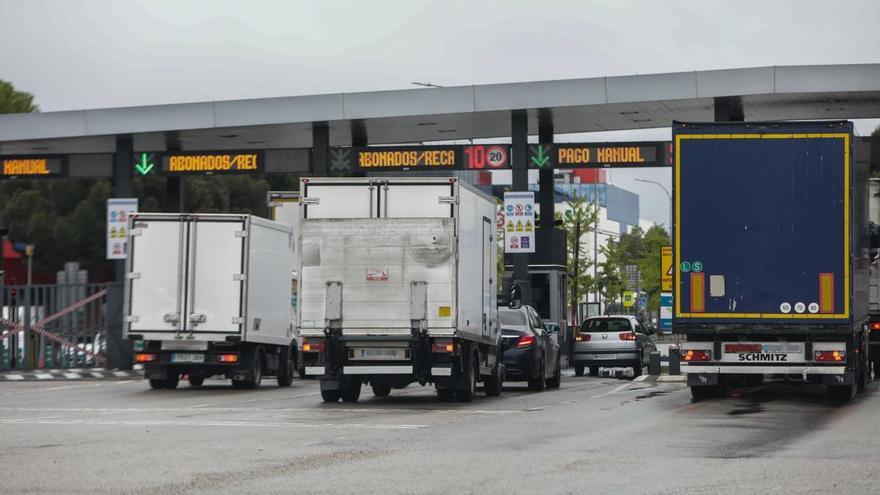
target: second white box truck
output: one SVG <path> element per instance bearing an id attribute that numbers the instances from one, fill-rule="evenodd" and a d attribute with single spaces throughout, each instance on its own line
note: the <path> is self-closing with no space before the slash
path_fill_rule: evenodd
<path id="1" fill-rule="evenodd" d="M 290 386 L 297 364 L 292 301 L 294 258 L 294 237 L 292 227 L 249 215 L 231 214 L 177 214 L 139 213 L 129 219 L 128 255 L 126 263 L 124 335 L 136 343 L 135 361 L 143 365 L 152 388 L 175 388 L 181 377 L 186 376 L 191 385 L 198 386 L 208 377 L 218 375 L 228 378 L 236 388 L 257 388 L 264 375 L 276 376 L 279 386 Z"/>
<path id="2" fill-rule="evenodd" d="M 500 360 L 501 338 L 497 315 L 497 302 L 495 199 L 454 178 L 305 178 L 301 180 L 299 238 L 299 322 L 307 374 L 320 376 L 322 398 L 326 401 L 357 401 L 363 384 L 370 383 L 375 395 L 382 396 L 411 383 L 434 384 L 441 400 L 473 400 L 477 382 L 483 382 L 487 395 L 500 395 L 504 371 Z"/>

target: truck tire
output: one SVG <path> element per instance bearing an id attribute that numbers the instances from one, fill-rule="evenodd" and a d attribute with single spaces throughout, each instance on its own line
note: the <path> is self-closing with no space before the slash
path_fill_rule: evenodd
<path id="1" fill-rule="evenodd" d="M 583 376 L 585 367 L 583 366 L 575 366 L 574 369 L 575 376 L 579 376 L 577 377 Z"/>
<path id="2" fill-rule="evenodd" d="M 151 389 L 160 389 L 165 388 L 166 379 L 149 379 L 149 384 Z"/>
<path id="3" fill-rule="evenodd" d="M 237 389 L 256 389 L 260 387 L 262 379 L 262 354 L 260 349 L 254 349 L 253 351 L 251 362 L 250 377 L 243 380 L 237 380 L 233 379 L 233 387 Z"/>
<path id="4" fill-rule="evenodd" d="M 381 382 L 371 382 L 371 386 L 374 396 L 379 397 L 387 397 L 390 393 L 392 388 L 390 384 L 385 383 Z"/>
<path id="5" fill-rule="evenodd" d="M 546 380 L 546 387 L 549 389 L 558 389 L 561 384 L 561 366 L 559 362 L 557 362 L 554 374 L 552 377 Z"/>
<path id="6" fill-rule="evenodd" d="M 360 395 L 362 386 L 360 381 L 352 381 L 348 386 L 341 391 L 341 397 L 344 402 L 358 402 Z"/>
<path id="7" fill-rule="evenodd" d="M 492 375 L 486 378 L 484 382 L 484 391 L 487 396 L 496 397 L 501 395 L 503 387 L 503 375 L 501 372 L 501 366 L 496 363 Z"/>
<path id="8" fill-rule="evenodd" d="M 197 376 L 191 375 L 188 377 L 188 381 L 191 387 L 199 387 L 203 385 L 205 378 L 202 376 Z"/>
<path id="9" fill-rule="evenodd" d="M 338 402 L 341 396 L 341 391 L 337 389 L 338 390 L 321 390 L 322 401 L 329 403 L 333 403 Z"/>
<path id="10" fill-rule="evenodd" d="M 599 375 L 599 367 L 597 366 L 590 366 L 589 369 L 589 375 L 595 377 Z"/>
<path id="11" fill-rule="evenodd" d="M 745 382 L 747 386 L 752 387 L 759 386 L 763 384 L 764 379 L 764 375 L 760 374 L 750 374 L 745 376 Z"/>
<path id="12" fill-rule="evenodd" d="M 453 390 L 443 389 L 438 389 L 437 392 L 438 400 L 441 402 L 452 402 L 455 398 L 455 394 Z"/>
<path id="13" fill-rule="evenodd" d="M 546 384 L 544 376 L 545 374 L 545 369 L 543 363 L 542 363 L 537 377 L 528 379 L 528 386 L 529 390 L 536 392 L 542 391 L 546 388 Z"/>
<path id="14" fill-rule="evenodd" d="M 460 402 L 472 402 L 476 393 L 476 384 L 479 373 L 479 361 L 476 355 L 472 355 L 468 363 L 465 364 L 465 369 L 466 375 L 463 377 L 466 382 L 466 388 L 457 391 L 457 397 Z"/>
<path id="15" fill-rule="evenodd" d="M 827 389 L 828 394 L 831 399 L 838 402 L 850 402 L 855 396 L 857 391 L 857 387 L 854 383 L 853 385 L 848 385 L 828 386 Z"/>
<path id="16" fill-rule="evenodd" d="M 279 357 L 279 368 L 277 374 L 277 382 L 279 387 L 288 387 L 292 385 L 296 366 L 294 357 L 295 353 L 292 348 L 289 346 L 281 350 L 283 351 Z"/>
<path id="17" fill-rule="evenodd" d="M 873 362 L 873 379 L 876 380 L 880 379 L 880 359 L 875 359 Z"/>
<path id="18" fill-rule="evenodd" d="M 168 375 L 165 381 L 165 388 L 170 389 L 175 389 L 178 387 L 180 376 L 177 372 L 173 372 Z"/>

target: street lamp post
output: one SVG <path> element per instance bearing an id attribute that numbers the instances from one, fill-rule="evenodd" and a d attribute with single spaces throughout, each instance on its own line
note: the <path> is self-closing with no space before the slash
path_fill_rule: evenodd
<path id="1" fill-rule="evenodd" d="M 672 236 L 672 232 L 673 214 L 674 216 L 673 208 L 673 204 L 670 192 L 664 185 L 656 181 L 645 179 L 635 178 L 634 180 L 638 182 L 653 184 L 661 188 L 667 196 L 669 203 L 669 211 L 670 215 L 668 229 L 669 227 L 670 239 Z M 675 343 L 679 345 L 678 334 L 675 337 Z M 660 320 L 660 315 L 658 310 L 658 327 Z"/>

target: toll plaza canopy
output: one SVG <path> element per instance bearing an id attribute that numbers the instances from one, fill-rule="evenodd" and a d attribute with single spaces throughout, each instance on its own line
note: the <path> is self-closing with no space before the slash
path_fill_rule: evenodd
<path id="1" fill-rule="evenodd" d="M 457 139 L 511 136 L 512 113 L 525 113 L 530 135 L 549 122 L 554 134 L 662 127 L 670 126 L 672 121 L 839 119 L 880 118 L 880 64 L 783 66 L 433 88 L 300 96 L 7 115 L 0 116 L 0 155 L 70 155 L 70 159 L 34 168 L 68 176 L 95 176 L 76 172 L 79 167 L 90 168 L 101 177 L 82 155 L 115 153 L 120 135 L 132 137 L 126 151 L 205 150 L 288 150 L 287 159 L 267 160 L 267 172 L 306 172 L 293 151 L 312 148 L 320 129 L 324 129 L 321 141 L 325 147 L 427 142 Z M 26 162 L 15 162 L 23 170 L 34 166 Z"/>

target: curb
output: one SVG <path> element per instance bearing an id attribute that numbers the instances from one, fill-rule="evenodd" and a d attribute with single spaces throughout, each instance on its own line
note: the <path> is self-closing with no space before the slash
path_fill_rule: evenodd
<path id="1" fill-rule="evenodd" d="M 635 382 L 651 382 L 674 383 L 685 383 L 687 380 L 686 375 L 643 375 L 632 380 Z"/>
<path id="2" fill-rule="evenodd" d="M 80 368 L 76 369 L 32 370 L 18 372 L 6 372 L 0 373 L 0 382 L 19 381 L 49 381 L 94 380 L 116 380 L 138 378 L 143 378 L 143 370 L 110 370 L 102 368 L 95 368 L 87 369 Z"/>

